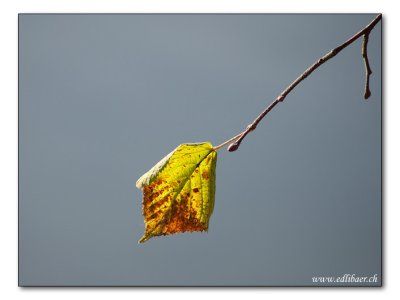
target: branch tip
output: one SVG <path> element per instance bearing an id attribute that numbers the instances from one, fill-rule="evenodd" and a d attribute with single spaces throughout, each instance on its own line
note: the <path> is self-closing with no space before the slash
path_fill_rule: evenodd
<path id="1" fill-rule="evenodd" d="M 232 152 L 236 151 L 239 147 L 239 145 L 235 142 L 236 143 L 232 143 L 228 146 L 227 150 L 230 152 Z"/>

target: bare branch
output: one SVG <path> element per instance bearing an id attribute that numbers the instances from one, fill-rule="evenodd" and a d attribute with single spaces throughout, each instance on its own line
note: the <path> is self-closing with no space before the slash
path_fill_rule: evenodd
<path id="1" fill-rule="evenodd" d="M 364 99 L 366 100 L 370 97 L 371 93 L 369 86 L 370 76 L 372 73 L 369 62 L 367 49 L 369 37 L 370 30 L 364 34 L 364 35 L 362 47 L 362 54 L 365 65 L 366 73 L 365 88 L 364 95 Z"/>
<path id="2" fill-rule="evenodd" d="M 366 66 L 366 81 L 364 97 L 366 99 L 370 96 L 369 83 L 369 78 L 372 72 L 369 65 L 367 49 L 369 34 L 375 26 L 382 18 L 382 14 L 379 14 L 374 20 L 363 29 L 358 32 L 342 44 L 330 51 L 315 62 L 298 77 L 268 106 L 265 109 L 243 132 L 216 147 L 218 149 L 226 145 L 230 141 L 234 141 L 226 148 L 231 152 L 236 151 L 245 137 L 252 131 L 254 131 L 261 120 L 280 102 L 282 102 L 293 89 L 319 67 L 332 58 L 345 48 L 362 36 L 364 36 L 362 51 L 363 58 Z"/>

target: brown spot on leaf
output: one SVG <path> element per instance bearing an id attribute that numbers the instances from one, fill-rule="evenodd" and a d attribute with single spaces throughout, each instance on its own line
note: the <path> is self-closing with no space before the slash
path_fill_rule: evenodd
<path id="1" fill-rule="evenodd" d="M 194 188 L 193 191 L 194 193 L 198 193 L 199 191 L 199 189 L 198 188 Z"/>
<path id="2" fill-rule="evenodd" d="M 209 179 L 209 175 L 208 171 L 203 171 L 202 173 L 202 177 L 204 180 L 208 180 Z"/>
<path id="3" fill-rule="evenodd" d="M 189 218 L 185 217 L 188 215 L 187 207 L 182 205 L 173 205 L 171 212 L 171 218 L 162 230 L 162 234 L 170 234 L 187 231 L 191 232 L 196 231 L 203 231 L 208 229 L 196 219 Z"/>

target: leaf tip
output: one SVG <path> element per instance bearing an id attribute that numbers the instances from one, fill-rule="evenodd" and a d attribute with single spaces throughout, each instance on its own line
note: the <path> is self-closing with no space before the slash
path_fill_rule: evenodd
<path id="1" fill-rule="evenodd" d="M 150 238 L 148 236 L 144 235 L 138 240 L 138 244 L 142 244 L 148 240 Z"/>

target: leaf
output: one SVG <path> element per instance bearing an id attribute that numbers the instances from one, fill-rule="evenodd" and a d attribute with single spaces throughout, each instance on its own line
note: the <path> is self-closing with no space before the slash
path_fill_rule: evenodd
<path id="1" fill-rule="evenodd" d="M 217 154 L 210 143 L 195 143 L 193 144 L 182 144 L 165 157 L 137 181 L 136 186 L 143 191 L 143 211 L 145 226 L 145 233 L 138 243 L 142 243 L 155 236 L 168 235 L 183 232 L 208 231 L 209 220 L 213 211 L 215 195 L 215 173 Z"/>

